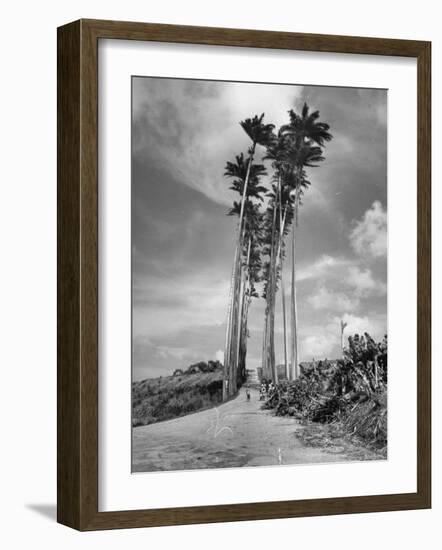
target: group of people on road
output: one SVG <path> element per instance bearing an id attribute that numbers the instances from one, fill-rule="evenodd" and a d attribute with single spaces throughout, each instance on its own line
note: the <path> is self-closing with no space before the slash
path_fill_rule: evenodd
<path id="1" fill-rule="evenodd" d="M 260 391 L 260 395 L 259 399 L 262 400 L 266 400 L 272 397 L 273 394 L 275 390 L 275 386 L 272 381 L 267 380 L 263 379 L 261 382 Z"/>
<path id="2" fill-rule="evenodd" d="M 259 391 L 259 400 L 261 401 L 266 400 L 271 398 L 276 389 L 274 383 L 270 380 L 262 379 Z M 246 400 L 249 401 L 251 400 L 251 395 L 249 386 L 246 386 Z"/>

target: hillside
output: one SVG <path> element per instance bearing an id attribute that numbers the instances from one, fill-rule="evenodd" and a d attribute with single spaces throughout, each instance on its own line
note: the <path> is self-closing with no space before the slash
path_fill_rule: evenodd
<path id="1" fill-rule="evenodd" d="M 212 407 L 222 402 L 222 384 L 223 374 L 222 369 L 218 369 L 213 372 L 201 372 L 190 374 L 185 373 L 171 376 L 132 382 L 132 423 L 133 427 L 145 425 L 181 416 L 199 410 Z"/>

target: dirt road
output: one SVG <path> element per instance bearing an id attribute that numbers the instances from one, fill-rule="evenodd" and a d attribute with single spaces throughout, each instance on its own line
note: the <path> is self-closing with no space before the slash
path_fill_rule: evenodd
<path id="1" fill-rule="evenodd" d="M 243 389 L 236 398 L 213 409 L 199 412 L 175 419 L 133 429 L 133 471 L 183 470 L 192 469 L 306 463 L 336 462 L 346 460 L 345 456 L 329 454 L 319 449 L 304 446 L 295 436 L 297 421 L 292 418 L 275 416 L 269 411 L 262 410 L 257 391 L 251 389 L 251 401 L 247 400 Z"/>

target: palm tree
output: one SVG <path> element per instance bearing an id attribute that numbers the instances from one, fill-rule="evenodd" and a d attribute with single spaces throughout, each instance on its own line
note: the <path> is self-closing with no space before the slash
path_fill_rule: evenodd
<path id="1" fill-rule="evenodd" d="M 236 369 L 230 369 L 228 374 L 229 378 L 229 384 L 235 386 L 245 380 L 245 362 L 247 350 L 247 339 L 248 335 L 247 324 L 248 311 L 252 298 L 258 296 L 255 284 L 260 281 L 261 261 L 262 229 L 262 214 L 259 207 L 259 203 L 254 203 L 248 198 L 244 210 L 244 231 L 243 248 L 240 252 L 240 272 L 239 276 L 240 286 L 237 303 L 238 317 L 238 324 L 232 328 L 232 336 L 230 340 L 230 346 L 226 354 L 229 358 L 232 364 L 236 365 Z M 239 216 L 240 212 L 240 204 L 235 200 L 232 207 L 227 214 Z M 258 186 L 251 184 L 249 188 L 251 196 L 255 196 Z M 232 314 L 230 322 L 234 323 L 235 319 Z M 258 196 L 258 201 L 262 201 L 262 197 Z"/>
<path id="2" fill-rule="evenodd" d="M 266 377 L 270 376 L 276 381 L 274 334 L 276 294 L 279 280 L 281 285 L 284 332 L 284 353 L 286 370 L 293 380 L 298 374 L 296 275 L 296 231 L 298 220 L 298 212 L 303 193 L 310 183 L 307 179 L 305 168 L 317 166 L 323 160 L 322 147 L 332 138 L 328 124 L 319 121 L 319 111 L 310 112 L 309 106 L 305 103 L 300 115 L 293 110 L 289 111 L 290 122 L 274 134 L 274 125 L 263 123 L 264 114 L 239 122 L 252 142 L 247 158 L 242 154 L 238 155 L 233 162 L 227 162 L 225 175 L 233 179 L 231 189 L 238 193 L 242 199 L 234 202 L 229 214 L 238 216 L 238 234 L 233 264 L 226 335 L 225 364 L 225 378 L 228 382 L 227 392 L 224 384 L 225 396 L 235 394 L 238 383 L 245 372 L 245 361 L 247 345 L 247 316 L 251 298 L 257 293 L 254 285 L 259 279 L 259 271 L 263 272 L 266 307 L 263 343 L 263 367 Z M 285 238 L 292 227 L 292 246 L 290 370 L 288 366 L 285 301 L 283 274 L 283 260 L 285 256 Z M 266 188 L 260 184 L 260 177 L 267 173 L 263 164 L 253 164 L 257 144 L 267 147 L 263 160 L 271 160 L 274 174 L 266 212 L 261 214 L 257 203 L 262 202 Z M 268 256 L 269 260 L 262 265 L 261 254 Z"/>
<path id="3" fill-rule="evenodd" d="M 299 209 L 301 202 L 301 197 L 310 184 L 306 177 L 306 173 L 303 167 L 316 167 L 324 158 L 322 155 L 322 149 L 307 142 L 302 142 L 298 147 L 294 140 L 288 154 L 293 168 L 287 178 L 287 182 L 291 189 L 292 197 L 292 215 L 291 254 L 292 258 L 291 269 L 291 307 L 290 360 L 289 378 L 293 380 L 298 377 L 298 327 L 297 306 L 296 283 L 296 243 Z"/>
<path id="4" fill-rule="evenodd" d="M 331 140 L 332 136 L 329 132 L 329 125 L 319 121 L 319 111 L 310 112 L 308 105 L 305 102 L 300 116 L 292 110 L 289 111 L 290 123 L 281 128 L 281 133 L 291 139 L 290 163 L 292 167 L 292 172 L 295 177 L 294 186 L 292 237 L 292 260 L 291 283 L 291 358 L 290 379 L 296 379 L 298 375 L 298 332 L 296 286 L 296 231 L 298 220 L 298 212 L 302 190 L 306 185 L 304 167 L 314 167 L 324 159 L 321 148 L 326 142 Z"/>
<path id="5" fill-rule="evenodd" d="M 248 252 L 245 244 L 246 212 L 250 217 L 250 199 L 262 200 L 261 194 L 267 189 L 259 185 L 259 177 L 266 174 L 264 166 L 260 164 L 250 165 L 250 158 L 244 161 L 244 155 L 237 156 L 235 163 L 227 162 L 225 175 L 235 178 L 230 188 L 246 199 L 240 203 L 235 201 L 230 213 L 243 217 L 241 241 L 237 243 L 234 265 L 234 275 L 230 322 L 230 334 L 227 352 L 228 361 L 230 394 L 236 393 L 241 340 L 244 291 L 244 280 L 245 274 L 244 265 Z"/>
<path id="6" fill-rule="evenodd" d="M 244 244 L 244 215 L 246 203 L 250 197 L 258 198 L 261 192 L 259 184 L 259 176 L 265 173 L 264 165 L 254 165 L 253 162 L 257 144 L 265 145 L 269 140 L 275 125 L 269 124 L 263 124 L 264 113 L 260 117 L 256 116 L 239 123 L 253 143 L 248 151 L 250 156 L 245 161 L 243 153 L 236 158 L 236 163 L 227 163 L 225 175 L 236 178 L 231 187 L 241 194 L 241 202 L 239 208 L 238 239 L 235 251 L 233 274 L 231 282 L 230 301 L 227 328 L 225 359 L 225 376 L 229 379 L 228 394 L 232 395 L 236 392 L 237 384 L 237 375 L 239 356 L 239 346 L 242 323 L 243 266 Z"/>
<path id="7" fill-rule="evenodd" d="M 229 211 L 229 215 L 234 215 L 241 216 L 241 211 L 244 219 L 244 214 L 246 210 L 242 206 L 250 203 L 251 198 L 262 200 L 261 194 L 266 191 L 265 187 L 259 185 L 260 177 L 266 174 L 265 166 L 258 164 L 250 165 L 250 158 L 245 158 L 243 153 L 236 156 L 234 162 L 227 162 L 224 175 L 230 178 L 235 178 L 231 184 L 230 189 L 238 193 L 242 199 L 246 195 L 246 200 L 240 202 L 234 201 L 232 209 Z M 227 326 L 226 335 L 225 364 L 226 368 L 237 363 L 238 336 L 241 324 L 237 318 L 240 316 L 241 308 L 238 303 L 238 299 L 241 294 L 240 288 L 241 280 L 241 258 L 245 251 L 239 249 L 240 243 L 236 244 L 232 273 Z M 233 378 L 235 377 L 233 368 L 229 370 L 229 385 L 231 389 L 234 387 Z"/>
<path id="8" fill-rule="evenodd" d="M 239 248 L 240 243 L 236 244 L 232 273 L 226 334 L 225 362 L 226 377 L 229 381 L 229 395 L 231 395 L 235 386 L 234 379 L 236 375 L 234 371 L 233 365 L 237 365 L 238 334 L 240 330 L 240 323 L 238 319 L 241 311 L 238 302 L 240 292 L 241 276 L 240 278 L 241 261 L 244 251 Z M 259 185 L 259 177 L 266 174 L 265 166 L 258 164 L 250 165 L 250 158 L 245 158 L 243 153 L 236 156 L 234 162 L 227 162 L 224 175 L 230 178 L 234 178 L 231 184 L 230 189 L 238 193 L 242 199 L 246 191 L 246 199 L 254 198 L 259 200 L 265 188 Z M 230 215 L 235 215 L 240 216 L 242 203 L 234 200 L 233 207 L 229 212 Z M 244 219 L 244 208 L 242 210 Z M 248 184 L 246 189 L 246 181 Z"/>
<path id="9" fill-rule="evenodd" d="M 276 382 L 277 378 L 275 359 L 274 335 L 276 296 L 279 283 L 281 288 L 283 316 L 284 340 L 284 355 L 286 372 L 288 368 L 287 351 L 287 341 L 285 303 L 283 271 L 283 261 L 285 257 L 285 238 L 289 231 L 292 220 L 291 189 L 287 184 L 287 176 L 281 166 L 275 178 L 277 183 L 272 186 L 272 192 L 268 193 L 269 200 L 265 218 L 265 245 L 263 252 L 269 259 L 264 266 L 264 277 L 265 282 L 263 296 L 266 300 L 265 319 L 263 339 L 263 354 L 262 363 L 266 379 L 270 377 Z"/>
<path id="10" fill-rule="evenodd" d="M 262 363 L 265 378 L 271 377 L 274 382 L 276 381 L 276 372 L 274 342 L 274 297 L 276 293 L 275 258 L 277 231 L 276 225 L 278 217 L 277 211 L 278 205 L 276 198 L 276 188 L 273 184 L 273 193 L 267 194 L 270 198 L 264 219 L 265 225 L 265 247 L 263 251 L 269 258 L 264 267 L 264 274 L 265 282 L 263 295 L 266 301 L 265 318 L 263 354 Z"/>
<path id="11" fill-rule="evenodd" d="M 292 109 L 289 111 L 290 123 L 281 128 L 281 133 L 290 135 L 296 139 L 298 147 L 302 141 L 314 142 L 321 147 L 325 146 L 325 142 L 331 140 L 333 136 L 329 132 L 330 127 L 328 124 L 318 121 L 320 114 L 318 110 L 311 112 L 307 103 L 304 103 L 300 116 Z"/>
<path id="12" fill-rule="evenodd" d="M 238 328 L 237 357 L 236 356 L 237 368 L 237 383 L 241 383 L 245 381 L 246 375 L 246 360 L 248 331 L 247 324 L 249 308 L 253 297 L 258 297 L 255 284 L 260 281 L 261 259 L 262 231 L 262 214 L 260 211 L 259 205 L 248 200 L 244 210 L 244 251 L 241 275 L 241 287 L 239 307 L 241 321 Z M 237 213 L 232 210 L 230 213 Z M 260 196 L 259 201 L 263 200 Z"/>
<path id="13" fill-rule="evenodd" d="M 285 302 L 282 266 L 278 265 L 281 254 L 281 250 L 283 246 L 284 228 L 286 217 L 283 213 L 282 200 L 282 190 L 284 175 L 287 169 L 287 138 L 280 130 L 277 135 L 272 136 L 267 148 L 264 160 L 271 160 L 275 172 L 274 179 L 277 183 L 273 187 L 273 192 L 269 193 L 270 200 L 269 204 L 271 224 L 270 253 L 270 261 L 267 272 L 268 280 L 265 292 L 266 302 L 263 354 L 263 367 L 266 372 L 271 374 L 272 379 L 277 382 L 277 375 L 275 361 L 274 336 L 275 312 L 278 275 L 281 283 L 283 306 L 284 346 L 285 367 L 287 368 L 286 329 Z"/>
<path id="14" fill-rule="evenodd" d="M 244 188 L 242 197 L 241 208 L 239 219 L 239 239 L 241 239 L 242 224 L 243 220 L 245 200 L 247 193 L 248 182 L 257 144 L 265 146 L 271 141 L 273 134 L 274 124 L 263 124 L 264 114 L 263 112 L 259 118 L 256 114 L 252 119 L 249 118 L 239 123 L 252 142 L 252 145 L 249 150 L 249 160 L 247 168 L 248 168 L 244 183 Z"/>
<path id="15" fill-rule="evenodd" d="M 279 223 L 280 227 L 279 236 L 279 242 L 276 260 L 277 270 L 279 267 L 280 273 L 282 309 L 283 321 L 283 337 L 284 359 L 285 372 L 288 380 L 289 376 L 289 369 L 287 347 L 287 333 L 285 291 L 283 272 L 284 246 L 284 238 L 287 234 L 293 218 L 293 210 L 290 205 L 291 199 L 290 190 L 290 186 L 287 185 L 287 181 L 283 178 L 283 185 L 280 186 L 279 193 L 279 212 L 280 218 Z"/>

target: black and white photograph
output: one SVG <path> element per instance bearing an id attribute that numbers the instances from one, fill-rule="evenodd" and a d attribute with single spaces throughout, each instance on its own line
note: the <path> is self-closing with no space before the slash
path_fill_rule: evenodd
<path id="1" fill-rule="evenodd" d="M 2 547 L 9 549 L 81 550 L 139 548 L 219 550 L 244 544 L 254 550 L 293 545 L 322 550 L 436 549 L 441 525 L 442 399 L 438 399 L 442 370 L 433 360 L 442 356 L 442 246 L 441 186 L 442 174 L 442 139 L 432 114 L 442 115 L 442 36 L 435 2 L 398 5 L 374 0 L 365 11 L 348 0 L 310 4 L 280 0 L 264 6 L 250 0 L 216 3 L 170 0 L 155 3 L 82 0 L 72 3 L 24 1 L 4 4 L 2 114 L 4 139 L 2 215 L 2 419 Z"/>
<path id="2" fill-rule="evenodd" d="M 387 90 L 278 83 L 216 81 L 132 76 L 132 172 L 131 176 L 132 264 L 132 472 L 143 472 L 376 461 L 387 459 L 388 388 L 387 283 Z"/>
<path id="3" fill-rule="evenodd" d="M 3 2 L 2 171 L 1 229 L 2 389 L 2 524 L 0 548 L 59 550 L 133 549 L 224 550 L 244 545 L 254 550 L 279 550 L 279 546 L 323 550 L 438 550 L 442 521 L 442 403 L 437 388 L 442 388 L 442 240 L 442 154 L 442 133 L 437 132 L 442 113 L 442 36 L 437 2 L 400 3 L 371 0 L 366 9 L 348 0 L 260 4 L 251 0 L 210 3 L 199 0 L 35 2 Z"/>

